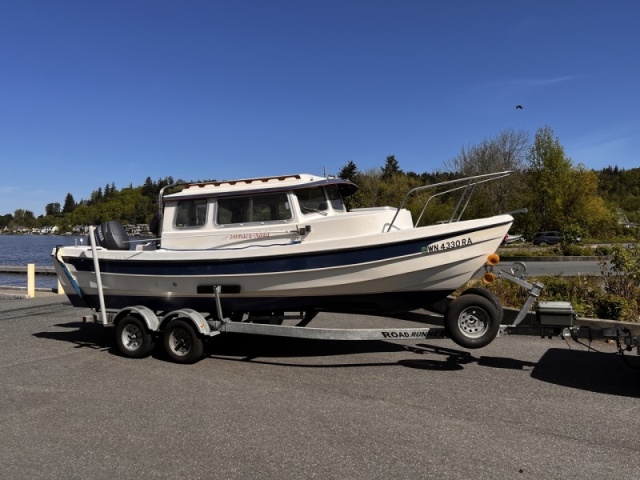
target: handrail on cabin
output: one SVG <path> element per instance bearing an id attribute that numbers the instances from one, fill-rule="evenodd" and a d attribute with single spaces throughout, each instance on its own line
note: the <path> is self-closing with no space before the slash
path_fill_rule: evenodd
<path id="1" fill-rule="evenodd" d="M 406 193 L 397 209 L 395 214 L 387 230 L 388 233 L 393 226 L 396 219 L 399 213 L 404 207 L 409 197 L 419 192 L 431 189 L 436 189 L 448 185 L 463 184 L 445 190 L 440 192 L 433 193 L 426 201 L 415 224 L 418 225 L 429 203 L 432 199 L 442 195 L 460 190 L 462 190 L 459 200 L 448 221 L 449 222 L 459 221 L 467 206 L 477 186 L 480 184 L 500 179 L 509 175 L 514 171 L 504 171 L 479 175 L 441 182 L 435 184 L 425 185 L 413 188 Z"/>

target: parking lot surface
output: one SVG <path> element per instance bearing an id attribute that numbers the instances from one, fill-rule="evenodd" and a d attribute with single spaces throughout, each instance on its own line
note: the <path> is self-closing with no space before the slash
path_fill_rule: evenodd
<path id="1" fill-rule="evenodd" d="M 222 334 L 208 343 L 205 358 L 194 365 L 174 365 L 158 354 L 139 360 L 123 358 L 114 351 L 110 328 L 80 322 L 85 310 L 72 308 L 64 298 L 55 296 L 26 300 L 0 301 L 0 420 L 2 427 L 0 466 L 3 478 L 21 479 L 58 478 L 74 479 L 167 478 L 201 479 L 286 478 L 355 479 L 424 478 L 473 479 L 640 479 L 640 358 L 630 354 L 629 367 L 615 353 L 615 345 L 594 343 L 600 354 L 564 340 L 503 336 L 482 350 L 467 351 L 446 340 L 402 342 L 329 342 Z M 428 317 L 417 312 L 398 318 L 320 313 L 312 326 L 422 326 Z"/>

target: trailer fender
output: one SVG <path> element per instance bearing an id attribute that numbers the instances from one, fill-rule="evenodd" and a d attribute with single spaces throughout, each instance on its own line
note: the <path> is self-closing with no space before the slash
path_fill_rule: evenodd
<path id="1" fill-rule="evenodd" d="M 211 334 L 211 330 L 207 321 L 200 312 L 198 312 L 192 309 L 180 309 L 169 313 L 165 316 L 162 323 L 164 329 L 168 324 L 168 323 L 179 318 L 191 321 L 198 332 L 203 335 L 210 336 Z"/>
<path id="2" fill-rule="evenodd" d="M 117 325 L 120 319 L 128 315 L 135 315 L 144 321 L 149 331 L 154 332 L 159 331 L 160 326 L 160 322 L 154 312 L 147 307 L 139 305 L 124 308 L 117 313 L 112 324 Z"/>

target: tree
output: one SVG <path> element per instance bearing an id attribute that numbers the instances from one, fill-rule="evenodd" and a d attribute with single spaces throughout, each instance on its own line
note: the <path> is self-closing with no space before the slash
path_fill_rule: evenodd
<path id="1" fill-rule="evenodd" d="M 2 216 L 0 216 L 0 228 L 3 228 L 8 226 L 13 220 L 13 216 L 10 214 L 6 214 Z"/>
<path id="2" fill-rule="evenodd" d="M 581 165 L 574 167 L 570 158 L 565 155 L 564 149 L 550 127 L 543 127 L 536 132 L 534 143 L 528 154 L 529 169 L 527 175 L 527 182 L 529 202 L 528 229 L 526 233 L 530 236 L 538 230 L 564 230 L 575 227 L 592 235 L 600 236 L 615 231 L 615 219 L 612 210 L 607 207 L 604 201 L 598 194 L 598 176 Z"/>
<path id="3" fill-rule="evenodd" d="M 399 167 L 398 161 L 396 160 L 394 155 L 386 156 L 386 161 L 384 166 L 382 169 L 381 178 L 383 181 L 391 178 L 395 174 L 403 173 L 402 172 Z"/>
<path id="4" fill-rule="evenodd" d="M 572 161 L 565 156 L 564 149 L 550 127 L 546 126 L 536 132 L 534 142 L 527 155 L 529 178 L 529 203 L 531 208 L 530 213 L 530 224 L 537 230 L 562 230 L 564 222 L 564 199 L 571 184 Z"/>
<path id="5" fill-rule="evenodd" d="M 60 204 L 58 203 L 50 203 L 45 206 L 45 212 L 47 216 L 60 214 L 61 213 Z"/>
<path id="6" fill-rule="evenodd" d="M 101 188 L 99 187 L 98 189 L 92 192 L 90 197 L 89 204 L 94 204 L 99 202 L 103 200 L 103 193 Z"/>
<path id="7" fill-rule="evenodd" d="M 157 196 L 157 191 L 154 183 L 151 177 L 147 177 L 142 187 L 142 193 L 143 195 L 153 199 Z"/>
<path id="8" fill-rule="evenodd" d="M 355 183 L 359 174 L 357 167 L 353 161 L 349 161 L 347 165 L 343 167 L 339 172 L 337 176 L 342 179 L 350 181 Z"/>
<path id="9" fill-rule="evenodd" d="M 507 129 L 492 138 L 485 138 L 480 144 L 463 147 L 460 154 L 456 157 L 444 163 L 452 171 L 467 176 L 479 175 L 503 171 L 521 171 L 524 167 L 526 153 L 529 142 L 529 135 L 524 131 L 515 131 L 511 129 Z"/>
<path id="10" fill-rule="evenodd" d="M 67 193 L 64 204 L 62 212 L 63 214 L 67 214 L 73 212 L 77 206 L 73 196 L 71 193 Z"/>
<path id="11" fill-rule="evenodd" d="M 516 173 L 499 181 L 489 182 L 481 185 L 475 193 L 473 201 L 466 211 L 466 216 L 477 217 L 496 214 L 518 209 L 524 207 L 525 201 L 519 194 L 523 189 L 523 177 L 519 174 L 524 168 L 525 157 L 529 141 L 529 135 L 524 131 L 516 131 L 507 129 L 492 138 L 485 138 L 480 144 L 463 147 L 459 155 L 444 163 L 450 170 L 459 176 L 473 176 L 506 171 L 511 171 Z"/>
<path id="12" fill-rule="evenodd" d="M 359 174 L 357 179 L 358 191 L 344 200 L 349 209 L 356 208 L 365 208 L 378 205 L 379 190 L 381 182 L 379 169 L 370 169 L 367 171 Z"/>
<path id="13" fill-rule="evenodd" d="M 22 226 L 31 228 L 35 226 L 36 222 L 36 219 L 32 211 L 22 209 L 18 209 L 14 211 L 13 219 L 16 226 Z"/>

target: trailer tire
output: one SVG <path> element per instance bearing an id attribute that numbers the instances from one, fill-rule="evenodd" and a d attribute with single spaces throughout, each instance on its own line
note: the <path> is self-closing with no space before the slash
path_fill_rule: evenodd
<path id="1" fill-rule="evenodd" d="M 202 339 L 195 330 L 192 324 L 188 321 L 178 319 L 170 322 L 163 332 L 163 342 L 165 350 L 170 359 L 177 363 L 194 363 L 202 357 L 204 352 L 204 345 Z"/>
<path id="2" fill-rule="evenodd" d="M 154 348 L 155 343 L 153 337 L 146 327 L 145 323 L 138 317 L 131 315 L 127 315 L 120 320 L 117 325 L 115 331 L 116 339 L 116 343 L 121 354 L 130 358 L 142 358 L 148 356 Z"/>
<path id="3" fill-rule="evenodd" d="M 474 349 L 483 347 L 492 342 L 497 335 L 500 325 L 498 312 L 494 304 L 486 297 L 476 294 L 466 294 L 458 297 L 451 304 L 445 316 L 445 329 L 447 333 L 455 343 L 464 348 Z"/>
<path id="4" fill-rule="evenodd" d="M 503 318 L 504 310 L 501 303 L 496 294 L 486 288 L 478 287 L 472 287 L 462 292 L 461 295 L 473 294 L 482 296 L 486 298 L 492 302 L 496 308 L 499 318 L 499 322 L 501 325 Z"/>

